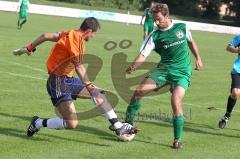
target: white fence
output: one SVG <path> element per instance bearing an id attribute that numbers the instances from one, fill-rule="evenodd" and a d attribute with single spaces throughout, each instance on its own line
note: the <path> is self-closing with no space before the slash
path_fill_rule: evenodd
<path id="1" fill-rule="evenodd" d="M 135 24 L 140 24 L 141 18 L 141 16 L 132 15 L 128 14 L 124 14 L 109 12 L 100 11 L 92 10 L 86 10 L 69 8 L 61 7 L 50 6 L 42 5 L 30 4 L 29 9 L 29 13 L 40 14 L 48 15 L 61 16 L 68 17 L 83 18 L 92 16 L 97 18 L 97 19 L 113 21 L 118 22 L 130 23 Z M 214 32 L 220 33 L 235 34 L 240 34 L 240 27 L 234 27 L 221 25 L 217 25 L 204 23 L 193 22 L 187 21 L 180 21 L 186 23 L 191 30 L 196 30 Z M 16 11 L 18 3 L 16 2 L 0 1 L 0 10 L 5 11 Z"/>

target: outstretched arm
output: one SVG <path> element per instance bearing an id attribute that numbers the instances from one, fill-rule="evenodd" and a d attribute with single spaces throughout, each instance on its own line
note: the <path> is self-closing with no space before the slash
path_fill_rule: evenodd
<path id="1" fill-rule="evenodd" d="M 56 41 L 58 41 L 60 37 L 60 33 L 59 32 L 57 33 L 47 33 L 43 34 L 36 39 L 31 43 L 32 47 L 35 48 L 42 43 L 46 41 L 58 42 Z"/>
<path id="2" fill-rule="evenodd" d="M 131 66 L 127 68 L 126 72 L 130 74 L 132 72 L 137 68 L 145 61 L 146 57 L 140 53 L 135 59 Z"/>
<path id="3" fill-rule="evenodd" d="M 30 53 L 35 51 L 37 46 L 46 41 L 58 42 L 56 41 L 58 41 L 60 37 L 60 33 L 59 32 L 57 33 L 47 33 L 43 34 L 36 39 L 31 43 L 26 46 L 19 48 L 13 51 L 14 55 L 19 55 L 19 56 L 26 53 L 27 54 L 29 55 L 32 54 Z"/>
<path id="4" fill-rule="evenodd" d="M 240 51 L 240 48 L 239 47 L 235 47 L 231 45 L 228 45 L 226 48 L 226 50 L 232 53 L 238 53 L 239 55 Z"/>
<path id="5" fill-rule="evenodd" d="M 132 72 L 137 68 L 145 61 L 147 57 L 155 48 L 155 44 L 151 35 L 148 36 L 150 37 L 145 40 L 144 41 L 140 49 L 140 53 L 139 54 L 135 59 L 131 66 L 129 67 L 127 67 L 129 68 L 125 71 L 130 74 Z"/>
<path id="6" fill-rule="evenodd" d="M 192 38 L 191 42 L 189 39 L 188 41 L 188 45 L 190 49 L 196 60 L 196 66 L 195 70 L 199 70 L 203 68 L 203 64 L 201 58 L 201 56 L 200 56 L 198 48 L 194 40 Z"/>

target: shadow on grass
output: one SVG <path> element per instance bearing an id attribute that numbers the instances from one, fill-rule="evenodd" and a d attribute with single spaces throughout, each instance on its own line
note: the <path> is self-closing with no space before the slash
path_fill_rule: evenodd
<path id="1" fill-rule="evenodd" d="M 96 143 L 94 142 L 83 141 L 83 140 L 67 138 L 60 136 L 48 134 L 42 134 L 44 133 L 38 134 L 41 136 L 37 137 L 31 137 L 31 138 L 26 136 L 26 131 L 10 128 L 4 128 L 0 127 L 0 134 L 8 136 L 18 137 L 24 139 L 40 141 L 50 141 L 52 140 L 39 138 L 40 137 L 42 136 L 46 136 L 47 137 L 52 138 L 69 141 L 84 143 L 89 144 L 100 146 L 108 146 L 110 145 Z M 81 125 L 78 128 L 71 130 L 68 131 L 80 131 L 85 133 L 92 134 L 99 136 L 114 136 L 113 134 L 107 133 L 104 131 L 99 130 L 95 128 L 94 128 Z M 0 116 L 15 118 L 26 121 L 31 121 L 32 117 L 21 116 L 17 115 L 12 115 L 4 113 L 0 113 Z M 61 130 L 52 130 L 56 132 L 59 131 Z M 26 125 L 26 129 L 27 127 L 29 125 Z"/>
<path id="2" fill-rule="evenodd" d="M 90 127 L 82 125 L 77 125 L 79 126 L 75 129 L 72 129 L 72 131 L 79 131 L 84 133 L 91 134 L 99 136 L 103 137 L 101 136 L 117 137 L 113 134 L 116 132 L 110 133 L 109 133 L 105 131 L 103 131 L 93 127 Z M 107 129 L 105 129 L 108 131 L 111 131 Z"/>
<path id="3" fill-rule="evenodd" d="M 26 136 L 26 132 L 21 130 L 10 128 L 4 128 L 0 127 L 0 135 L 4 135 L 9 136 L 16 137 L 24 139 L 30 139 L 30 138 Z M 47 139 L 35 138 L 31 138 L 32 140 L 37 141 L 50 141 Z"/>
<path id="4" fill-rule="evenodd" d="M 136 142 L 147 144 L 155 145 L 167 147 L 168 148 L 172 146 L 173 145 L 161 144 L 163 143 L 154 142 L 143 140 L 137 139 L 135 137 L 133 141 Z M 119 143 L 124 143 L 124 142 L 118 139 L 117 138 L 117 137 L 114 138 L 106 136 L 100 137 L 103 138 L 101 139 L 115 141 Z"/>
<path id="5" fill-rule="evenodd" d="M 213 127 L 209 125 L 204 124 L 200 124 L 191 122 L 185 122 L 184 128 L 184 132 L 191 132 L 204 135 L 223 136 L 222 137 L 238 138 L 239 140 L 240 136 L 239 134 L 239 136 L 228 134 L 223 134 L 223 130 L 221 133 L 219 133 L 220 129 L 216 127 Z M 150 124 L 163 127 L 172 128 L 173 128 L 171 122 L 162 122 L 146 121 L 139 121 L 139 123 L 143 123 Z M 211 131 L 215 131 L 216 132 L 211 132 Z M 233 128 L 232 130 L 234 130 Z M 203 130 L 204 129 L 206 130 Z"/>

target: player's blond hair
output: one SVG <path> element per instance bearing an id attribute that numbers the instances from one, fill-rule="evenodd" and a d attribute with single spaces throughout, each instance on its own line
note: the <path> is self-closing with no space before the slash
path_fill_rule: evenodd
<path id="1" fill-rule="evenodd" d="M 163 14 L 161 15 L 168 16 L 169 16 L 169 9 L 167 4 L 161 3 L 156 3 L 156 5 L 151 9 L 153 13 L 159 13 L 159 12 Z"/>

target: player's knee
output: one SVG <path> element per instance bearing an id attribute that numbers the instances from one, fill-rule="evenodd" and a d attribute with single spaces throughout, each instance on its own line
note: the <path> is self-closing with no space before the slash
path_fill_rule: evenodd
<path id="1" fill-rule="evenodd" d="M 134 94 L 137 99 L 139 99 L 144 96 L 144 91 L 140 89 L 137 89 Z"/>
<path id="2" fill-rule="evenodd" d="M 66 124 L 67 125 L 67 129 L 75 129 L 76 128 L 78 124 L 78 120 L 70 120 L 72 121 L 67 121 Z"/>
<path id="3" fill-rule="evenodd" d="M 232 89 L 231 97 L 235 99 L 239 96 L 240 96 L 240 89 L 236 88 Z"/>

